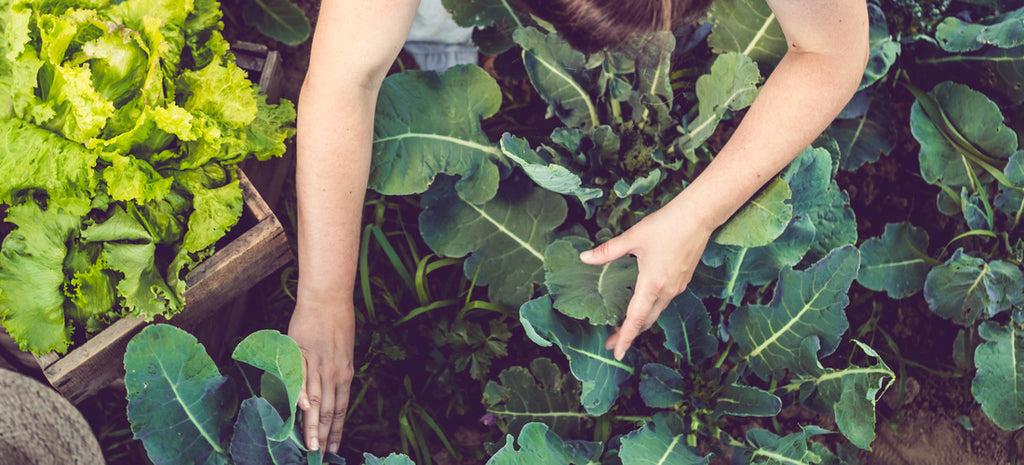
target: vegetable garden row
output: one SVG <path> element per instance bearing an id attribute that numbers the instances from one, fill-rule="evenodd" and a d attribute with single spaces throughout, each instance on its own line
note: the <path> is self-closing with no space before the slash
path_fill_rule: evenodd
<path id="1" fill-rule="evenodd" d="M 435 419 L 442 409 L 425 407 L 426 391 L 450 398 L 443 413 L 454 417 L 479 410 L 476 399 L 465 399 L 458 380 L 477 382 L 489 422 L 509 436 L 476 459 L 493 463 L 705 463 L 726 454 L 736 463 L 856 463 L 876 437 L 876 403 L 888 389 L 903 389 L 880 338 L 851 333 L 849 320 L 871 310 L 850 303 L 853 294 L 923 300 L 932 313 L 963 328 L 940 352 L 971 365 L 970 393 L 997 427 L 1012 432 L 1024 427 L 1024 398 L 1015 387 L 1024 380 L 1024 242 L 1020 222 L 1024 207 L 1024 2 L 1004 0 L 869 1 L 872 53 L 859 93 L 827 131 L 712 237 L 691 283 L 620 363 L 602 346 L 623 315 L 638 271 L 632 258 L 597 267 L 580 263 L 578 253 L 622 232 L 684 189 L 721 145 L 787 47 L 773 14 L 761 0 L 716 0 L 706 24 L 636 40 L 618 50 L 585 56 L 506 0 L 450 1 L 446 5 L 460 24 L 477 28 L 474 38 L 482 53 L 495 56 L 490 70 L 464 65 L 441 73 L 406 71 L 386 78 L 376 116 L 370 202 L 360 261 L 360 366 L 346 436 L 360 435 L 360 411 L 398 410 L 399 447 L 421 463 L 432 463 L 432 436 L 455 458 L 461 455 Z M 183 273 L 212 253 L 212 246 L 240 215 L 240 193 L 231 167 L 246 156 L 282 155 L 294 113 L 289 103 L 266 105 L 231 61 L 216 1 L 164 2 L 137 0 L 70 10 L 66 1 L 0 2 L 0 94 L 2 126 L 0 197 L 11 225 L 0 253 L 0 316 L 7 331 L 32 352 L 61 351 L 120 316 L 172 314 L 182 307 Z M 224 376 L 192 337 L 169 326 L 154 325 L 132 340 L 125 356 L 128 416 L 153 463 L 318 463 L 325 459 L 304 449 L 294 428 L 302 365 L 294 341 L 273 332 L 254 332 L 233 354 L 237 363 Z M 839 179 L 885 157 L 906 157 L 933 191 L 929 195 L 953 232 L 907 221 L 885 224 L 874 237 L 858 237 L 858 215 Z M 833 419 L 840 437 L 810 424 L 793 430 L 741 428 L 760 418 L 774 424 L 790 404 Z M 539 125 L 514 121 L 532 98 L 541 99 L 550 119 Z M 421 379 L 395 373 L 395 367 L 409 359 L 435 372 Z M 896 141 L 909 128 L 917 153 L 901 153 Z M 386 383 L 406 399 L 370 397 Z M 367 457 L 367 463 L 409 463 L 405 456 Z M 429 351 L 402 339 L 410 334 L 429 340 Z M 514 86 L 525 79 L 533 86 L 528 93 Z"/>

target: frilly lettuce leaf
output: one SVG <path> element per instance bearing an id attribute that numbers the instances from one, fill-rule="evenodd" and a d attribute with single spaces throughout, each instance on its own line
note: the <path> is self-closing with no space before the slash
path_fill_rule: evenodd
<path id="1" fill-rule="evenodd" d="M 81 219 L 77 216 L 59 213 L 54 209 L 44 210 L 32 201 L 19 205 L 8 208 L 6 221 L 18 226 L 4 239 L 0 253 L 0 319 L 10 335 L 15 338 L 22 350 L 40 354 L 55 350 L 62 353 L 69 346 L 71 329 L 65 325 L 63 284 L 65 280 L 63 265 L 67 252 L 66 242 L 78 231 Z"/>
<path id="2" fill-rule="evenodd" d="M 236 180 L 221 187 L 210 189 L 199 190 L 194 192 L 193 204 L 194 212 L 189 216 L 188 228 L 183 240 L 183 248 L 190 252 L 198 252 L 212 245 L 232 226 L 236 223 L 241 214 L 242 195 L 238 180 Z"/>
<path id="3" fill-rule="evenodd" d="M 14 196 L 27 189 L 45 190 L 49 196 L 49 202 L 75 215 L 84 215 L 89 209 L 91 195 L 97 188 L 97 177 L 94 169 L 97 161 L 97 154 L 50 132 L 15 119 L 0 120 L 0 174 L 0 203 L 14 205 Z"/>

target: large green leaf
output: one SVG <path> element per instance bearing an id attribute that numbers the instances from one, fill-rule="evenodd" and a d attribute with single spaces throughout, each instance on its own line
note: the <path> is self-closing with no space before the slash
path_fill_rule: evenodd
<path id="1" fill-rule="evenodd" d="M 311 25 L 303 10 L 289 0 L 254 0 L 242 9 L 243 18 L 248 25 L 256 27 L 260 32 L 287 45 L 297 45 L 303 42 L 309 37 L 311 30 Z"/>
<path id="2" fill-rule="evenodd" d="M 250 334 L 237 346 L 232 354 L 233 359 L 250 365 L 264 371 L 262 396 L 285 418 L 279 430 L 268 430 L 271 441 L 283 441 L 291 434 L 295 420 L 294 411 L 303 382 L 302 355 L 297 343 L 293 339 L 274 330 L 262 330 Z M 274 395 L 283 393 L 282 399 Z M 267 389 L 272 382 L 275 387 Z"/>
<path id="3" fill-rule="evenodd" d="M 5 173 L 0 178 L 0 203 L 11 205 L 15 194 L 30 188 L 45 189 L 49 197 L 49 202 L 61 204 L 69 213 L 84 214 L 88 211 L 90 193 L 96 189 L 98 177 L 96 169 L 97 153 L 86 149 L 51 132 L 34 126 L 17 119 L 0 118 L 0 172 Z"/>
<path id="4" fill-rule="evenodd" d="M 364 453 L 363 456 L 365 461 L 363 465 L 414 465 L 411 459 L 403 454 L 399 454 L 393 453 L 382 459 L 374 456 L 368 453 Z M 335 463 L 344 463 L 343 461 Z"/>
<path id="5" fill-rule="evenodd" d="M 719 244 L 748 248 L 765 246 L 769 244 L 780 236 L 793 218 L 793 207 L 790 202 L 792 194 L 788 183 L 780 178 L 776 178 L 742 208 L 712 236 L 712 240 Z"/>
<path id="6" fill-rule="evenodd" d="M 660 32 L 644 38 L 639 45 L 630 51 L 635 60 L 635 80 L 629 102 L 633 110 L 632 119 L 642 127 L 651 124 L 664 128 L 673 123 L 670 113 L 674 98 L 670 80 L 671 56 L 676 44 L 675 37 L 669 32 Z"/>
<path id="7" fill-rule="evenodd" d="M 764 0 L 716 0 L 712 5 L 710 22 L 714 25 L 714 30 L 708 40 L 709 45 L 718 53 L 729 52 L 741 53 L 766 66 L 770 69 L 781 59 L 788 47 L 781 28 L 774 14 Z"/>
<path id="8" fill-rule="evenodd" d="M 930 53 L 920 51 L 914 55 L 914 61 L 920 68 L 919 72 L 925 75 L 932 74 L 957 77 L 957 81 L 979 88 L 983 88 L 993 96 L 999 96 L 1006 99 L 1013 106 L 1024 103 L 1024 45 L 1007 49 L 987 46 L 978 52 L 948 55 L 935 47 Z"/>
<path id="9" fill-rule="evenodd" d="M 891 102 L 885 97 L 874 93 L 869 99 L 869 108 L 864 114 L 852 119 L 836 119 L 827 130 L 827 134 L 835 139 L 839 146 L 841 151 L 840 167 L 845 170 L 852 171 L 865 164 L 876 162 L 883 156 L 890 154 L 894 147 L 896 135 L 896 125 L 893 120 Z"/>
<path id="10" fill-rule="evenodd" d="M 242 402 L 238 417 L 235 423 L 230 445 L 231 458 L 236 464 L 271 465 L 300 464 L 302 457 L 298 444 L 292 440 L 280 441 L 275 441 L 270 438 L 285 426 L 277 411 L 265 398 L 253 397 Z M 292 433 L 289 427 L 288 433 Z"/>
<path id="11" fill-rule="evenodd" d="M 729 300 L 733 305 L 739 305 L 745 295 L 748 288 L 764 285 L 777 278 L 780 270 L 788 266 L 794 266 L 801 262 L 810 247 L 815 235 L 815 229 L 810 219 L 802 216 L 793 220 L 781 236 L 769 245 L 753 248 L 726 246 L 710 243 L 702 256 L 702 261 L 699 265 L 689 286 L 698 297 L 713 296 Z"/>
<path id="12" fill-rule="evenodd" d="M 645 405 L 652 408 L 673 408 L 687 400 L 687 394 L 684 390 L 684 378 L 679 372 L 667 366 L 656 363 L 648 363 L 642 367 L 642 377 L 638 389 Z"/>
<path id="13" fill-rule="evenodd" d="M 866 355 L 875 361 L 874 365 L 865 367 L 854 365 L 842 370 L 823 368 L 815 355 L 816 350 L 815 341 L 809 340 L 801 350 L 806 359 L 802 365 L 804 369 L 792 386 L 792 390 L 799 386 L 801 399 L 804 404 L 824 414 L 834 414 L 840 431 L 855 445 L 864 449 L 870 450 L 870 443 L 875 439 L 875 406 L 877 401 L 894 382 L 895 374 L 874 350 L 859 341 L 853 341 Z"/>
<path id="14" fill-rule="evenodd" d="M 755 373 L 764 380 L 783 369 L 795 369 L 801 361 L 795 356 L 804 339 L 815 337 L 822 339 L 821 357 L 834 351 L 848 326 L 844 310 L 849 301 L 847 291 L 859 269 L 860 256 L 855 247 L 847 246 L 836 250 L 805 271 L 795 271 L 789 268 L 781 270 L 772 300 L 767 306 L 757 305 L 741 307 L 730 316 L 728 329 Z"/>
<path id="15" fill-rule="evenodd" d="M 534 285 L 544 283 L 544 251 L 552 240 L 552 231 L 566 219 L 567 207 L 563 196 L 520 182 L 506 181 L 497 195 L 485 204 L 473 204 L 461 199 L 452 187 L 450 180 L 439 180 L 422 198 L 423 209 L 419 221 L 421 234 L 428 245 L 439 255 L 454 257 L 470 256 L 464 265 L 466 276 L 481 285 L 488 285 L 491 300 L 504 305 L 517 306 L 534 296 Z"/>
<path id="16" fill-rule="evenodd" d="M 142 441 L 150 458 L 155 465 L 188 463 L 229 464 L 228 441 L 231 429 L 231 420 L 237 407 L 236 391 L 227 378 L 221 375 L 213 361 L 195 338 L 184 331 L 169 325 L 160 324 L 147 326 L 128 343 L 124 359 L 126 373 L 125 382 L 128 393 L 128 415 L 135 438 Z"/>
<path id="17" fill-rule="evenodd" d="M 637 465 L 659 465 L 663 464 L 684 465 L 705 465 L 709 463 L 710 456 L 701 457 L 696 451 L 687 446 L 686 434 L 689 432 L 678 415 L 674 413 L 659 412 L 653 416 L 652 420 L 639 429 L 628 434 L 621 439 L 622 445 L 619 452 L 619 456 L 624 464 Z"/>
<path id="18" fill-rule="evenodd" d="M 511 367 L 503 370 L 499 376 L 500 382 L 491 381 L 487 383 L 483 396 L 483 402 L 488 406 L 487 410 L 508 422 L 508 433 L 517 435 L 524 425 L 530 422 L 542 422 L 558 435 L 566 437 L 578 437 L 584 423 L 590 416 L 580 410 L 578 402 L 580 391 L 579 385 L 571 378 L 565 375 L 550 359 L 542 357 L 532 360 L 529 371 L 524 367 Z"/>
<path id="19" fill-rule="evenodd" d="M 594 325 L 608 324 L 613 325 L 618 324 L 625 315 L 639 271 L 634 257 L 624 257 L 603 265 L 589 265 L 581 261 L 579 257 L 580 252 L 593 248 L 593 244 L 587 239 L 574 240 L 562 239 L 552 243 L 544 252 L 545 284 L 549 292 L 554 298 L 554 307 L 564 314 L 579 319 L 587 319 Z"/>
<path id="20" fill-rule="evenodd" d="M 719 344 L 718 339 L 710 333 L 711 327 L 711 318 L 702 301 L 691 292 L 687 291 L 672 300 L 658 318 L 657 323 L 665 335 L 664 346 L 679 356 L 686 365 L 694 366 L 717 353 Z"/>
<path id="21" fill-rule="evenodd" d="M 1006 49 L 1024 45 L 1024 7 L 1014 11 L 975 23 L 966 22 L 954 16 L 945 18 L 936 28 L 935 37 L 940 46 L 948 52 L 967 52 L 976 51 L 987 45 Z"/>
<path id="22" fill-rule="evenodd" d="M 611 333 L 611 328 L 606 326 L 593 326 L 561 315 L 553 310 L 550 296 L 544 296 L 524 304 L 520 309 L 520 319 L 528 336 L 535 342 L 543 346 L 557 345 L 568 358 L 572 374 L 583 383 L 581 401 L 585 409 L 592 415 L 601 415 L 607 412 L 619 395 L 620 386 L 634 373 L 639 356 L 634 348 L 629 351 L 623 362 L 615 361 L 612 351 L 604 349 L 604 342 Z"/>
<path id="23" fill-rule="evenodd" d="M 42 354 L 52 351 L 65 352 L 70 344 L 70 328 L 66 328 L 64 310 L 65 296 L 62 290 L 64 279 L 63 264 L 68 253 L 66 243 L 78 232 L 82 218 L 61 213 L 53 209 L 44 210 L 31 201 L 8 208 L 5 221 L 18 227 L 6 235 L 0 250 L 0 321 L 6 330 L 18 343 L 21 350 Z"/>
<path id="24" fill-rule="evenodd" d="M 498 148 L 491 144 L 480 125 L 480 120 L 491 116 L 499 109 L 502 97 L 497 82 L 479 67 L 467 65 L 453 67 L 441 74 L 418 71 L 410 71 L 390 76 L 384 81 L 379 94 L 374 123 L 374 153 L 369 182 L 370 188 L 387 195 L 401 195 L 425 192 L 440 172 L 461 177 L 457 187 L 461 196 L 471 202 L 480 203 L 489 200 L 497 189 L 499 171 L 493 161 L 501 156 Z"/>
<path id="25" fill-rule="evenodd" d="M 522 428 L 518 438 L 519 449 L 516 449 L 512 434 L 506 435 L 505 443 L 485 464 L 490 465 L 535 465 L 539 464 L 550 465 L 587 465 L 597 463 L 604 447 L 599 443 L 575 441 L 569 443 L 564 441 L 543 423 L 529 423 Z"/>
<path id="26" fill-rule="evenodd" d="M 857 281 L 866 288 L 877 291 L 885 291 L 890 297 L 898 299 L 909 297 L 922 289 L 931 266 L 926 255 L 929 240 L 927 231 L 905 222 L 886 224 L 883 236 L 867 239 L 860 247 L 862 262 Z"/>
<path id="27" fill-rule="evenodd" d="M 752 429 L 746 432 L 747 440 L 750 444 L 750 449 L 738 450 L 732 463 L 739 465 L 808 465 L 821 463 L 823 458 L 811 445 L 815 443 L 808 441 L 812 436 L 831 433 L 830 432 L 814 425 L 802 427 L 800 432 L 781 437 L 771 432 L 761 429 Z"/>
<path id="28" fill-rule="evenodd" d="M 752 103 L 758 92 L 757 84 L 760 80 L 760 75 L 756 65 L 746 56 L 736 53 L 727 53 L 717 57 L 711 67 L 710 73 L 698 78 L 696 85 L 699 112 L 697 118 L 685 125 L 685 133 L 674 142 L 675 149 L 684 154 L 693 154 L 714 132 L 720 121 L 732 112 L 745 108 Z"/>
<path id="29" fill-rule="evenodd" d="M 961 325 L 970 326 L 979 320 L 986 320 L 1005 310 L 1024 304 L 1024 275 L 1019 267 L 1001 260 L 988 261 L 969 255 L 959 248 L 944 264 L 933 268 L 928 274 L 924 286 L 924 296 L 931 310 L 940 316 Z"/>
<path id="30" fill-rule="evenodd" d="M 506 51 L 515 45 L 511 35 L 522 23 L 512 1 L 508 0 L 442 0 L 442 4 L 452 15 L 452 19 L 459 25 L 463 27 L 475 27 L 473 38 L 475 43 L 482 53 L 490 55 L 498 55 Z"/>
<path id="31" fill-rule="evenodd" d="M 782 407 L 782 400 L 773 394 L 756 387 L 732 383 L 724 387 L 715 400 L 715 407 L 712 415 L 716 417 L 724 415 L 739 416 L 772 417 L 778 414 Z"/>
<path id="32" fill-rule="evenodd" d="M 521 167 L 526 174 L 539 186 L 543 188 L 559 194 L 575 196 L 586 207 L 587 202 L 601 197 L 605 194 L 601 189 L 582 187 L 582 182 L 578 175 L 563 166 L 556 163 L 547 163 L 529 146 L 529 142 L 507 133 L 502 136 L 500 143 L 501 149 L 505 156 Z"/>
<path id="33" fill-rule="evenodd" d="M 901 45 L 889 34 L 888 25 L 883 10 L 874 3 L 868 3 L 868 9 L 870 20 L 870 52 L 867 66 L 860 85 L 860 90 L 868 87 L 884 76 L 895 61 L 901 50 Z"/>
<path id="34" fill-rule="evenodd" d="M 991 159 L 1007 159 L 1018 149 L 1017 134 L 1003 124 L 1004 118 L 998 106 L 983 94 L 963 85 L 948 81 L 939 84 L 930 93 L 917 99 L 911 110 L 911 131 L 921 146 L 919 157 L 922 175 L 927 182 L 934 184 L 939 182 L 955 187 L 972 185 L 971 176 L 966 167 L 970 165 L 971 151 L 976 151 Z M 974 171 L 981 175 L 985 173 L 979 168 L 974 166 Z"/>
<path id="35" fill-rule="evenodd" d="M 837 169 L 835 155 L 825 147 L 808 147 L 782 172 L 781 177 L 788 182 L 793 191 L 793 216 L 808 218 L 814 227 L 814 237 L 804 262 L 820 259 L 836 248 L 855 244 L 857 240 L 856 218 L 850 203 L 849 195 L 839 187 L 834 178 Z"/>
<path id="36" fill-rule="evenodd" d="M 978 370 L 972 382 L 971 391 L 974 397 L 981 405 L 984 412 L 1001 428 L 1007 431 L 1016 431 L 1024 426 L 1024 368 L 1024 333 L 1015 321 L 1008 328 L 993 322 L 984 322 L 978 327 L 979 334 L 986 342 L 975 349 L 975 364 Z"/>
<path id="37" fill-rule="evenodd" d="M 565 125 L 572 127 L 596 127 L 601 124 L 596 106 L 590 94 L 590 79 L 586 71 L 586 60 L 583 54 L 575 50 L 566 42 L 556 34 L 545 34 L 532 27 L 515 30 L 514 39 L 523 49 L 523 60 L 532 83 L 539 94 L 549 105 L 548 116 L 558 116 Z"/>

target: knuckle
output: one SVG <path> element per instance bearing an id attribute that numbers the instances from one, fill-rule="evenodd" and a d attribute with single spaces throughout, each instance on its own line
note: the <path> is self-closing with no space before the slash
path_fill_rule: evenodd
<path id="1" fill-rule="evenodd" d="M 639 331 L 644 331 L 649 327 L 647 319 L 643 317 L 638 317 L 630 320 L 629 324 L 633 328 Z"/>
<path id="2" fill-rule="evenodd" d="M 335 410 L 331 416 L 332 423 L 343 423 L 346 418 L 347 413 L 347 409 L 343 408 Z"/>
<path id="3" fill-rule="evenodd" d="M 338 412 L 331 412 L 324 415 L 320 415 L 318 420 L 319 424 L 325 426 L 329 426 L 333 423 L 334 419 Z"/>
<path id="4" fill-rule="evenodd" d="M 321 400 L 320 396 L 314 395 L 309 395 L 308 400 L 312 410 L 318 410 L 318 408 L 321 404 Z"/>

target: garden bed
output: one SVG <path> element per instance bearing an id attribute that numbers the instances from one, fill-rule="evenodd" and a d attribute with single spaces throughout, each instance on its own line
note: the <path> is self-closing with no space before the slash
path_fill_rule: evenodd
<path id="1" fill-rule="evenodd" d="M 201 324 L 216 324 L 223 316 L 216 312 L 233 299 L 241 295 L 262 279 L 293 259 L 282 225 L 244 173 L 239 171 L 244 204 L 242 217 L 216 253 L 192 270 L 186 277 L 185 307 L 180 313 L 170 318 L 169 323 L 192 332 Z M 122 359 L 127 342 L 148 324 L 143 318 L 122 318 L 63 356 L 53 352 L 35 357 L 46 378 L 56 390 L 76 404 L 124 375 Z M 227 343 L 231 335 L 218 334 L 218 343 Z"/>

